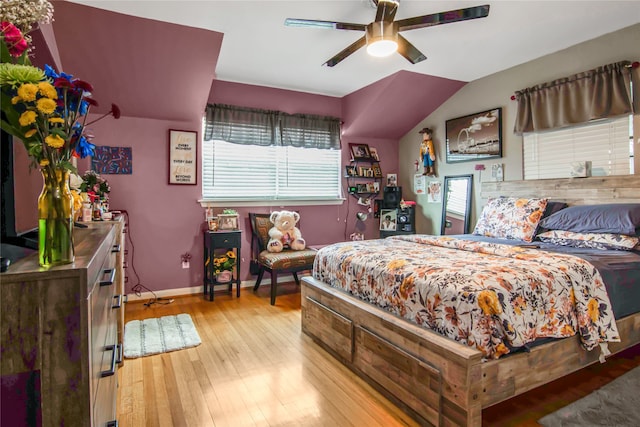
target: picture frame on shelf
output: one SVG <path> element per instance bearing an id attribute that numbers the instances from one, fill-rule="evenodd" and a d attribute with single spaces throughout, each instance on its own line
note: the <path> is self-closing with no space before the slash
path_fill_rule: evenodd
<path id="1" fill-rule="evenodd" d="M 387 174 L 387 182 L 386 186 L 389 187 L 396 187 L 397 185 L 397 174 Z"/>
<path id="2" fill-rule="evenodd" d="M 380 161 L 378 153 L 376 148 L 374 147 L 370 147 L 369 150 L 371 159 L 376 161 Z"/>
<path id="3" fill-rule="evenodd" d="M 191 185 L 197 185 L 197 173 L 198 169 L 197 150 L 197 131 L 190 131 L 169 129 L 169 141 L 168 148 L 169 152 L 168 161 L 168 184 Z"/>
<path id="4" fill-rule="evenodd" d="M 348 166 L 345 166 L 346 174 L 349 177 L 353 177 L 358 176 L 358 173 L 355 166 L 350 165 L 346 165 Z"/>
<path id="5" fill-rule="evenodd" d="M 366 183 L 358 183 L 360 184 L 356 184 L 357 192 L 358 193 L 366 193 L 367 191 L 367 187 Z"/>
<path id="6" fill-rule="evenodd" d="M 238 230 L 238 214 L 218 214 L 218 230 Z"/>
<path id="7" fill-rule="evenodd" d="M 396 231 L 397 217 L 397 211 L 394 209 L 382 209 L 380 213 L 380 231 Z"/>
<path id="8" fill-rule="evenodd" d="M 351 155 L 354 160 L 367 160 L 371 158 L 370 150 L 368 144 L 354 144 L 350 143 L 349 146 Z"/>
<path id="9" fill-rule="evenodd" d="M 502 157 L 502 108 L 498 107 L 477 113 L 449 120 L 445 122 L 446 138 L 446 163 L 455 163 Z"/>
<path id="10" fill-rule="evenodd" d="M 380 166 L 377 164 L 373 164 L 371 167 L 371 168 L 373 172 L 373 177 L 380 178 L 382 177 L 382 174 Z"/>

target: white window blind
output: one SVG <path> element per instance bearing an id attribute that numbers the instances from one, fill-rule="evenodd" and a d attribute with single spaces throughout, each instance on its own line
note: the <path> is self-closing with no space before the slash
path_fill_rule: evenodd
<path id="1" fill-rule="evenodd" d="M 598 121 L 574 127 L 550 131 L 524 134 L 523 143 L 524 165 L 524 179 L 535 179 L 564 178 L 570 177 L 571 163 L 579 161 L 592 161 L 592 176 L 625 175 L 633 173 L 632 147 L 629 142 L 630 136 L 630 117 L 625 116 L 620 118 Z"/>
<path id="2" fill-rule="evenodd" d="M 202 163 L 203 199 L 218 201 L 253 201 L 284 200 L 288 201 L 305 200 L 336 200 L 341 198 L 341 150 L 307 148 L 288 146 L 265 146 L 236 144 L 218 140 L 204 140 L 203 144 Z"/>

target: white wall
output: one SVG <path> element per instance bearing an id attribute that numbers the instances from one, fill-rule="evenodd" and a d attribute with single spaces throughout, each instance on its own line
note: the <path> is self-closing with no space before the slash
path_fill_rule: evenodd
<path id="1" fill-rule="evenodd" d="M 418 131 L 424 127 L 431 127 L 434 131 L 433 137 L 437 152 L 436 170 L 440 181 L 447 175 L 474 174 L 474 188 L 471 231 L 484 204 L 479 195 L 479 172 L 474 170 L 475 163 L 483 163 L 487 169 L 482 172 L 482 181 L 489 181 L 491 165 L 495 163 L 504 163 L 504 180 L 523 180 L 522 163 L 522 137 L 513 133 L 517 103 L 510 99 L 515 91 L 545 82 L 623 60 L 640 61 L 640 23 L 626 28 L 574 46 L 469 83 L 422 121 L 399 141 L 399 185 L 403 185 L 403 197 L 407 200 L 417 200 L 416 227 L 418 233 L 439 234 L 442 204 L 427 203 L 427 196 L 413 193 L 414 162 L 419 158 L 419 147 L 422 139 Z M 447 164 L 445 160 L 445 120 L 467 115 L 502 106 L 503 157 L 484 161 Z M 640 69 L 635 68 L 636 94 L 640 92 Z M 636 142 L 640 137 L 640 129 L 636 129 Z M 640 143 L 636 143 L 636 153 L 640 153 Z M 638 165 L 640 156 L 636 156 L 636 165 Z M 640 168 L 636 167 L 636 173 L 640 173 Z"/>

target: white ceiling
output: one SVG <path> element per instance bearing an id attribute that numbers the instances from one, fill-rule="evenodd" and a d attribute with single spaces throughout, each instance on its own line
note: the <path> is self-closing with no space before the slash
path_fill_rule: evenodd
<path id="1" fill-rule="evenodd" d="M 341 97 L 399 71 L 404 70 L 462 81 L 471 81 L 602 35 L 640 22 L 640 1 L 453 1 L 401 0 L 396 19 L 400 19 L 483 4 L 491 4 L 489 16 L 485 18 L 403 32 L 404 36 L 427 56 L 428 60 L 413 65 L 397 54 L 387 58 L 371 58 L 363 48 L 332 68 L 321 65 L 328 59 L 362 36 L 362 32 L 350 31 L 284 27 L 286 17 L 369 24 L 376 16 L 369 0 L 228 1 L 110 0 L 73 0 L 73 2 L 121 13 L 221 32 L 224 36 L 215 74 L 219 80 L 266 86 Z"/>

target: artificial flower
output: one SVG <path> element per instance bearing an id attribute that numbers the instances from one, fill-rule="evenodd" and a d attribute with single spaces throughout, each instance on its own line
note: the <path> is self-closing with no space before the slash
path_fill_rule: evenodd
<path id="1" fill-rule="evenodd" d="M 106 179 L 103 178 L 93 170 L 88 170 L 82 177 L 83 181 L 79 188 L 81 192 L 86 192 L 92 199 L 92 201 L 96 199 L 100 199 L 104 200 L 108 199 L 108 194 L 110 191 L 110 187 Z"/>
<path id="2" fill-rule="evenodd" d="M 9 22 L 4 21 L 0 23 L 0 32 L 7 46 L 9 52 L 11 56 L 15 57 L 19 57 L 28 49 L 28 44 L 24 37 L 22 33 L 16 26 Z"/>
<path id="3" fill-rule="evenodd" d="M 57 148 L 61 148 L 65 145 L 65 141 L 60 136 L 54 134 L 50 135 L 49 135 L 45 138 L 45 142 L 49 147 L 59 149 Z"/>
<path id="4" fill-rule="evenodd" d="M 57 106 L 56 102 L 48 98 L 40 98 L 36 104 L 37 110 L 46 115 L 52 114 L 55 110 Z M 61 118 L 57 117 L 56 119 L 62 120 L 62 124 L 65 121 Z"/>

